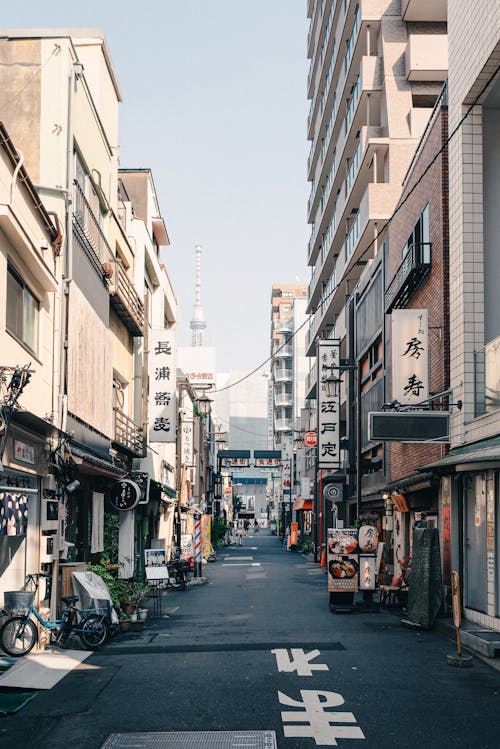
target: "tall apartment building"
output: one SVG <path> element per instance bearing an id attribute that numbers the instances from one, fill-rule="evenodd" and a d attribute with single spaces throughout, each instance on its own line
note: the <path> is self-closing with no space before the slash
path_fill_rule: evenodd
<path id="1" fill-rule="evenodd" d="M 307 259 L 311 269 L 307 311 L 313 315 L 306 339 L 306 354 L 315 358 L 317 340 L 323 338 L 340 339 L 340 358 L 351 360 L 356 350 L 354 326 L 349 323 L 349 302 L 355 297 L 358 282 L 365 267 L 379 253 L 386 235 L 386 223 L 398 202 L 404 177 L 447 74 L 446 2 L 425 3 L 387 0 L 310 0 L 308 7 L 309 18 L 308 55 L 311 60 L 308 82 L 308 96 L 311 102 L 307 126 L 311 144 L 307 167 L 311 189 L 308 205 L 308 218 L 311 228 Z M 344 376 L 341 417 L 343 432 L 351 434 L 354 429 L 352 404 L 345 405 L 348 377 Z M 314 362 L 307 379 L 306 395 L 312 403 L 316 395 L 317 369 Z"/>
<path id="2" fill-rule="evenodd" d="M 274 284 L 272 288 L 271 303 L 271 350 L 272 362 L 270 386 L 273 396 L 269 400 L 272 415 L 273 449 L 281 450 L 283 467 L 282 484 L 283 496 L 286 506 L 286 512 L 291 512 L 291 501 L 296 494 L 300 479 L 297 470 L 301 468 L 294 459 L 294 434 L 299 432 L 301 410 L 304 404 L 305 384 L 307 361 L 305 354 L 306 312 L 305 314 L 307 289 L 306 284 Z"/>

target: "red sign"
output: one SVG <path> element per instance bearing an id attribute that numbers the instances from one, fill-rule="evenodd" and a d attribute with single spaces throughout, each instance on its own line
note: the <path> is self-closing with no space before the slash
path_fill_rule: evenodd
<path id="1" fill-rule="evenodd" d="M 303 443 L 307 446 L 312 447 L 316 445 L 317 443 L 317 435 L 315 431 L 309 431 L 304 433 L 303 439 Z"/>

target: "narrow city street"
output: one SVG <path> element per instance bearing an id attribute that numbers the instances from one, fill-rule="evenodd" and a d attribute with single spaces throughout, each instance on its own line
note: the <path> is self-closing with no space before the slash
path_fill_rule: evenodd
<path id="1" fill-rule="evenodd" d="M 204 565 L 207 585 L 189 585 L 185 592 L 169 591 L 162 601 L 162 619 L 150 619 L 143 632 L 119 635 L 49 690 L 41 692 L 19 712 L 0 722 L 0 747 L 99 748 L 103 746 L 130 747 L 272 747 L 273 731 L 278 749 L 304 749 L 315 746 L 345 746 L 354 749 L 493 749 L 498 746 L 500 672 L 477 657 L 468 670 L 449 667 L 446 656 L 455 651 L 455 644 L 437 632 L 414 631 L 404 626 L 396 612 L 331 614 L 324 571 L 302 555 L 286 552 L 277 537 L 264 532 L 244 537 L 243 546 L 220 549 L 215 563 Z M 222 744 L 210 732 L 249 732 Z M 111 738 L 111 734 L 134 734 Z"/>

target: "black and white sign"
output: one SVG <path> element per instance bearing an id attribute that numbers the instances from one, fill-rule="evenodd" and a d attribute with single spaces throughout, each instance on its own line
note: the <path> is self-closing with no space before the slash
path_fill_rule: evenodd
<path id="1" fill-rule="evenodd" d="M 138 484 L 129 479 L 122 479 L 114 484 L 110 492 L 110 502 L 115 509 L 122 511 L 127 511 L 133 509 L 139 502 L 141 498 L 141 490 Z"/>
<path id="2" fill-rule="evenodd" d="M 150 442 L 176 442 L 176 344 L 174 330 L 164 329 L 156 333 L 152 333 L 148 359 L 148 369 L 150 389 L 148 408 L 148 438 Z"/>
<path id="3" fill-rule="evenodd" d="M 317 385 L 318 397 L 318 426 L 317 433 L 318 467 L 333 470 L 340 468 L 340 341 L 336 339 L 318 341 L 318 381 Z M 337 394 L 332 394 L 328 391 L 336 389 L 331 386 L 336 380 L 337 386 Z"/>

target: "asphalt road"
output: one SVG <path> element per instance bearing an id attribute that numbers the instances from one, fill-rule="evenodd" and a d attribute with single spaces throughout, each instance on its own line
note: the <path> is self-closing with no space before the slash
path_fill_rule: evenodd
<path id="1" fill-rule="evenodd" d="M 217 561 L 203 567 L 209 583 L 190 587 L 186 592 L 169 591 L 161 606 L 169 618 L 150 620 L 143 633 L 123 635 L 92 656 L 49 691 L 41 692 L 19 712 L 0 720 L 0 747 L 100 749 L 112 734 L 144 734 L 117 740 L 116 746 L 152 747 L 259 747 L 243 734 L 237 740 L 215 743 L 211 732 L 274 732 L 278 749 L 311 749 L 316 746 L 338 746 L 355 749 L 497 749 L 500 745 L 500 672 L 478 658 L 469 670 L 450 667 L 445 656 L 455 651 L 455 644 L 437 632 L 415 631 L 404 626 L 396 613 L 385 611 L 377 613 L 333 614 L 329 611 L 325 572 L 301 556 L 284 551 L 276 537 L 262 534 L 245 538 L 243 548 L 232 547 L 218 554 Z M 189 739 L 180 735 L 172 744 L 173 732 L 194 732 Z"/>

